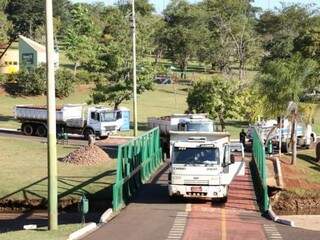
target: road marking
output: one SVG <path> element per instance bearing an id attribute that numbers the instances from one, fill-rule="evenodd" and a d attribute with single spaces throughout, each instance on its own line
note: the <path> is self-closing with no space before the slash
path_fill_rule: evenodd
<path id="1" fill-rule="evenodd" d="M 227 236 L 226 229 L 226 221 L 225 210 L 223 207 L 221 210 L 221 240 L 225 240 L 227 239 L 226 234 Z"/>
<path id="2" fill-rule="evenodd" d="M 171 229 L 167 238 L 167 240 L 175 239 L 176 240 L 182 239 L 184 232 L 187 220 L 188 214 L 188 212 L 186 211 L 184 212 L 178 212 L 176 215 L 174 223 Z"/>
<path id="3" fill-rule="evenodd" d="M 278 231 L 278 230 L 274 224 L 264 224 L 264 227 L 267 237 L 268 240 L 281 240 L 283 239 L 281 234 Z"/>
<path id="4" fill-rule="evenodd" d="M 185 211 L 187 212 L 191 212 L 192 207 L 191 203 L 188 203 L 187 205 L 186 203 L 186 207 Z"/>

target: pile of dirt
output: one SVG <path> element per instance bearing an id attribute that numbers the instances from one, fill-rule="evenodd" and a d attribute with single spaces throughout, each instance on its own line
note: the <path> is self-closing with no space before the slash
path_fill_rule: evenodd
<path id="1" fill-rule="evenodd" d="M 80 148 L 72 152 L 61 160 L 63 162 L 71 164 L 80 165 L 94 165 L 105 162 L 111 160 L 111 159 L 107 153 L 97 146 L 93 145 L 89 146 L 83 146 Z"/>
<path id="2" fill-rule="evenodd" d="M 297 194 L 291 192 L 287 192 L 286 191 L 279 193 L 279 194 L 272 202 L 272 207 L 274 211 L 278 214 L 283 215 L 293 215 L 316 214 L 320 214 L 320 196 L 308 196 L 308 194 L 302 197 Z"/>

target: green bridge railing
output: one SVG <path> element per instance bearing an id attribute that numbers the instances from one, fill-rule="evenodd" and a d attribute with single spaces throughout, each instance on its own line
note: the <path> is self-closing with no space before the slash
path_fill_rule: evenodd
<path id="1" fill-rule="evenodd" d="M 254 128 L 253 135 L 253 157 L 255 165 L 255 173 L 256 171 L 255 178 L 255 187 L 257 191 L 258 195 L 258 200 L 260 203 L 260 207 L 263 212 L 267 211 L 269 207 L 269 200 L 267 182 L 267 170 L 265 152 L 265 147 L 263 141 L 260 136 L 256 128 Z"/>
<path id="2" fill-rule="evenodd" d="M 113 186 L 113 210 L 116 211 L 120 210 L 134 194 L 138 188 L 150 178 L 163 162 L 163 157 L 162 150 L 160 146 L 160 139 L 159 128 L 155 128 L 139 137 L 134 139 L 129 142 L 118 147 L 117 164 L 117 170 L 115 183 Z"/>

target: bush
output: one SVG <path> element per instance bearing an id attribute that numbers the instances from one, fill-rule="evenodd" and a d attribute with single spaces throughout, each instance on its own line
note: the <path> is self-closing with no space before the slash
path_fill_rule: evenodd
<path id="1" fill-rule="evenodd" d="M 5 82 L 5 76 L 2 74 L 0 74 L 0 85 L 4 84 Z"/>
<path id="2" fill-rule="evenodd" d="M 23 69 L 17 74 L 15 79 L 16 87 L 16 94 L 21 95 L 29 96 L 42 95 L 45 93 L 46 89 L 46 71 L 44 67 L 40 67 L 35 69 L 29 70 Z"/>
<path id="3" fill-rule="evenodd" d="M 73 75 L 71 71 L 69 70 L 63 69 L 56 71 L 56 96 L 59 98 L 67 97 L 73 92 L 74 88 Z"/>
<path id="4" fill-rule="evenodd" d="M 91 73 L 87 72 L 89 71 L 82 70 L 78 70 L 80 71 L 77 71 L 76 75 L 76 79 L 77 83 L 83 83 L 87 84 L 91 82 Z"/>
<path id="5" fill-rule="evenodd" d="M 6 86 L 6 90 L 9 94 L 14 95 L 30 96 L 43 95 L 47 93 L 47 83 L 46 70 L 45 66 L 41 66 L 37 68 L 30 70 L 23 69 L 17 74 L 10 75 L 7 80 L 5 86 Z M 55 76 L 56 82 L 56 96 L 59 98 L 68 97 L 73 90 L 73 75 L 71 71 L 62 69 L 57 71 Z"/>

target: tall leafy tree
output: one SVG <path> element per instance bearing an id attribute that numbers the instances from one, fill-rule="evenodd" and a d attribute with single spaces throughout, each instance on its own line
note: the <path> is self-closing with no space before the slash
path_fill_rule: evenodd
<path id="1" fill-rule="evenodd" d="M 95 27 L 91 19 L 87 8 L 81 4 L 76 4 L 71 11 L 71 22 L 66 31 L 64 39 L 66 54 L 69 59 L 74 63 L 74 75 L 76 75 L 77 68 L 81 65 L 87 64 L 94 58 L 97 45 L 96 42 L 96 38 L 99 34 L 99 31 Z"/>
<path id="2" fill-rule="evenodd" d="M 105 27 L 101 38 L 99 42 L 99 50 L 93 62 L 91 62 L 90 67 L 95 72 L 99 73 L 100 79 L 92 94 L 92 100 L 94 103 L 107 102 L 117 109 L 123 101 L 131 99 L 133 93 L 132 68 L 132 45 L 130 25 L 129 19 L 126 16 L 118 7 L 110 7 L 106 9 L 105 16 Z M 137 36 L 138 50 L 137 92 L 140 94 L 144 91 L 152 89 L 152 81 L 154 68 L 151 64 L 143 59 L 144 48 L 140 45 L 145 42 L 142 35 L 138 32 Z"/>
<path id="3" fill-rule="evenodd" d="M 183 73 L 187 70 L 188 63 L 192 57 L 195 55 L 197 47 L 197 42 L 201 35 L 199 17 L 200 12 L 198 7 L 194 5 L 190 4 L 184 0 L 173 0 L 164 11 L 165 18 L 166 24 L 163 30 L 165 31 L 158 33 L 164 36 L 160 38 L 166 50 L 166 56 L 169 58 L 179 66 L 182 73 L 182 77 L 186 77 Z"/>
<path id="4" fill-rule="evenodd" d="M 5 11 L 8 16 L 8 18 L 13 24 L 13 29 L 12 36 L 14 37 L 20 34 L 25 35 L 29 37 L 33 37 L 34 32 L 39 25 L 43 25 L 45 21 L 45 17 L 44 12 L 45 2 L 41 0 L 36 0 L 32 1 L 28 0 L 9 0 L 7 5 Z"/>
<path id="5" fill-rule="evenodd" d="M 267 113 L 269 116 L 276 117 L 284 114 L 290 101 L 299 102 L 301 97 L 307 88 L 310 82 L 314 81 L 315 73 L 317 73 L 318 66 L 312 61 L 303 59 L 300 55 L 295 55 L 290 59 L 277 59 L 272 61 L 268 61 L 263 67 L 261 72 L 256 79 L 259 87 L 261 96 L 265 97 L 266 102 L 268 105 Z"/>
<path id="6" fill-rule="evenodd" d="M 215 77 L 208 81 L 198 81 L 189 92 L 187 97 L 188 109 L 191 112 L 205 113 L 209 113 L 212 119 L 218 119 L 220 123 L 222 132 L 225 130 L 225 123 L 226 119 L 230 118 L 234 118 L 239 116 L 239 103 L 237 95 L 237 84 L 231 81 L 229 81 Z"/>

